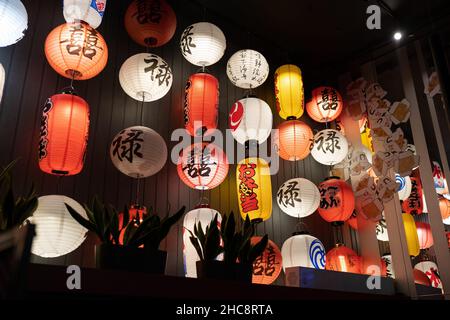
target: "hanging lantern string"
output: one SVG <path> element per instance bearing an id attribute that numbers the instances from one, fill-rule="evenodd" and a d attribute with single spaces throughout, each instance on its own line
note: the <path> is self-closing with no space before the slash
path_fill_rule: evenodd
<path id="1" fill-rule="evenodd" d="M 56 192 L 58 195 L 60 191 L 60 187 L 61 177 L 62 179 L 63 175 L 58 175 L 57 179 Z"/>
<path id="2" fill-rule="evenodd" d="M 70 89 L 71 87 L 72 91 L 75 91 L 73 84 L 74 83 L 75 71 L 72 71 L 72 75 L 70 85 Z"/>
<path id="3" fill-rule="evenodd" d="M 135 205 L 138 206 L 139 206 L 139 198 L 140 188 L 140 184 L 141 178 L 139 177 L 137 178 L 136 191 L 136 196 Z"/>
<path id="4" fill-rule="evenodd" d="M 143 126 L 144 122 L 144 107 L 145 99 L 145 95 L 143 92 L 142 97 L 141 109 L 140 120 L 140 125 Z"/>

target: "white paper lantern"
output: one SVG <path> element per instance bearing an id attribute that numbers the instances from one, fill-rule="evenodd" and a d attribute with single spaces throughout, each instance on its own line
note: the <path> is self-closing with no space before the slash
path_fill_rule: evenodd
<path id="1" fill-rule="evenodd" d="M 149 53 L 141 53 L 129 57 L 122 65 L 119 72 L 119 79 L 122 89 L 131 97 L 139 101 L 151 102 L 159 99 L 165 96 L 171 88 L 173 79 L 172 71 L 167 62 L 157 55 Z"/>
<path id="2" fill-rule="evenodd" d="M 427 276 L 430 280 L 432 287 L 438 288 L 442 289 L 442 284 L 439 273 L 438 266 L 432 261 L 422 261 L 413 266 L 415 267 L 413 268 L 421 271 L 427 275 Z"/>
<path id="3" fill-rule="evenodd" d="M 196 262 L 201 260 L 190 240 L 190 233 L 188 230 L 192 231 L 194 234 L 194 226 L 200 222 L 202 226 L 203 231 L 206 232 L 206 228 L 211 222 L 214 218 L 217 213 L 218 217 L 218 222 L 219 228 L 222 219 L 220 213 L 214 209 L 208 208 L 198 208 L 186 213 L 184 218 L 183 225 L 183 257 L 185 276 L 195 278 L 197 277 Z M 224 258 L 219 256 L 217 260 L 221 260 Z"/>
<path id="4" fill-rule="evenodd" d="M 397 193 L 398 191 L 399 200 L 406 200 L 410 195 L 412 189 L 412 185 L 411 180 L 409 176 L 402 177 L 398 174 L 395 174 L 396 184 L 397 182 L 398 186 Z"/>
<path id="5" fill-rule="evenodd" d="M 78 21 L 83 21 L 89 24 L 92 28 L 96 29 L 101 24 L 103 16 L 105 11 L 106 5 L 107 0 L 63 0 L 63 13 L 66 23 L 72 23 Z"/>
<path id="6" fill-rule="evenodd" d="M 385 262 L 386 266 L 386 276 L 391 278 L 395 279 L 395 274 L 394 269 L 392 263 L 392 255 L 388 254 L 384 255 L 380 258 Z"/>
<path id="7" fill-rule="evenodd" d="M 273 117 L 272 112 L 268 104 L 263 100 L 253 97 L 249 97 L 237 101 L 231 109 L 229 116 L 229 127 L 234 138 L 238 142 L 242 144 L 249 140 L 255 140 L 260 144 L 264 142 L 271 133 Z"/>
<path id="8" fill-rule="evenodd" d="M 297 233 L 290 237 L 283 243 L 281 251 L 282 255 L 283 271 L 290 267 L 305 267 L 319 269 L 325 269 L 326 257 L 326 252 L 324 247 L 320 240 L 308 234 Z"/>
<path id="9" fill-rule="evenodd" d="M 269 66 L 264 56 L 260 53 L 254 50 L 246 49 L 234 53 L 228 61 L 227 66 L 227 75 L 231 82 L 238 87 L 246 89 L 255 88 L 263 84 L 267 78 L 269 73 Z"/>
<path id="10" fill-rule="evenodd" d="M 314 213 L 317 209 L 320 203 L 320 193 L 316 185 L 312 182 L 303 178 L 294 178 L 288 180 L 279 187 L 277 194 L 277 203 L 281 210 L 287 214 L 294 217 L 305 217 Z"/>
<path id="11" fill-rule="evenodd" d="M 16 43 L 23 38 L 28 27 L 28 17 L 26 9 L 22 2 L 18 0 L 0 0 L 0 47 L 5 47 Z"/>
<path id="12" fill-rule="evenodd" d="M 4 87 L 6 75 L 5 76 L 5 71 L 2 64 L 0 64 L 0 102 L 1 104 L 3 93 Z"/>
<path id="13" fill-rule="evenodd" d="M 209 66 L 214 64 L 222 58 L 226 48 L 226 40 L 224 34 L 218 27 L 211 23 L 205 22 L 200 22 L 191 25 L 184 30 L 181 37 L 180 44 L 181 51 L 184 57 L 191 63 L 198 66 Z"/>
<path id="14" fill-rule="evenodd" d="M 32 223 L 36 225 L 36 235 L 33 240 L 31 252 L 36 255 L 47 258 L 59 257 L 67 254 L 75 250 L 82 244 L 86 237 L 87 229 L 80 225 L 70 214 L 65 206 L 65 202 L 69 205 L 85 218 L 87 218 L 87 214 L 81 205 L 74 200 L 68 197 L 60 195 L 50 195 L 38 197 L 38 206 L 35 212 L 28 220 Z"/>
<path id="15" fill-rule="evenodd" d="M 167 159 L 167 147 L 163 138 L 155 130 L 142 126 L 134 126 L 125 129 L 118 133 L 114 138 L 111 144 L 110 151 L 110 156 L 114 165 L 118 170 L 127 175 L 134 178 L 144 178 L 154 175 L 162 169 Z"/>
<path id="16" fill-rule="evenodd" d="M 339 131 L 332 129 L 326 129 L 318 132 L 314 137 L 314 142 L 311 154 L 316 161 L 322 164 L 331 166 L 340 162 L 347 156 L 348 150 L 348 143 L 346 139 Z"/>
<path id="17" fill-rule="evenodd" d="M 376 226 L 376 236 L 379 241 L 385 241 L 383 242 L 389 241 L 388 232 L 385 218 L 383 212 L 383 216 L 381 220 L 379 221 L 378 222 Z"/>

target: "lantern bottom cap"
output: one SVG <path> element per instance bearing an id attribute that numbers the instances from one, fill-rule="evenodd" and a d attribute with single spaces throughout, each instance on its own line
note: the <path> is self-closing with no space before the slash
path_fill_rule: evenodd
<path id="1" fill-rule="evenodd" d="M 76 70 L 72 69 L 67 69 L 66 71 L 65 69 L 65 74 L 71 78 L 76 79 L 82 77 L 82 73 Z"/>

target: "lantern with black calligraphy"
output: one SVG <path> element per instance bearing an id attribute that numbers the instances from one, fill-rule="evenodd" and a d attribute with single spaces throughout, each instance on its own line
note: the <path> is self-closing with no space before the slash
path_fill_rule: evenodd
<path id="1" fill-rule="evenodd" d="M 254 50 L 248 49 L 240 50 L 231 56 L 227 63 L 227 75 L 230 81 L 236 86 L 245 89 L 253 89 L 263 84 L 267 78 L 269 73 L 269 66 L 264 56 L 260 53 Z"/>
<path id="2" fill-rule="evenodd" d="M 320 202 L 320 194 L 318 189 L 314 183 L 304 178 L 294 178 L 288 180 L 281 185 L 277 193 L 277 201 L 278 205 L 282 211 L 291 216 L 298 218 L 309 216 L 317 210 Z"/>
<path id="3" fill-rule="evenodd" d="M 306 104 L 306 109 L 309 116 L 314 120 L 318 122 L 329 122 L 335 120 L 341 113 L 343 109 L 343 101 L 341 96 L 339 92 L 335 89 L 331 87 L 320 87 L 313 90 L 312 95 L 312 100 Z"/>
<path id="4" fill-rule="evenodd" d="M 71 23 L 82 21 L 86 22 L 94 29 L 98 28 L 102 21 L 103 16 L 105 11 L 106 5 L 107 0 L 63 0 L 63 12 L 66 22 Z"/>
<path id="5" fill-rule="evenodd" d="M 343 222 L 350 218 L 355 207 L 355 199 L 352 188 L 344 181 L 336 177 L 329 177 L 319 184 L 320 200 L 320 204 L 318 210 L 318 212 L 322 218 L 328 222 L 337 223 Z"/>
<path id="6" fill-rule="evenodd" d="M 83 167 L 88 139 L 89 129 L 89 106 L 85 100 L 71 93 L 64 93 L 54 95 L 46 100 L 41 120 L 39 148 L 39 166 L 41 170 L 47 173 L 57 175 L 74 175 L 79 173 Z"/>
<path id="7" fill-rule="evenodd" d="M 395 174 L 395 180 L 398 186 L 397 192 L 398 194 L 399 200 L 405 200 L 410 196 L 412 187 L 411 178 L 408 176 L 403 177 L 398 174 Z"/>
<path id="8" fill-rule="evenodd" d="M 448 193 L 448 190 L 446 180 L 442 169 L 439 163 L 435 161 L 433 161 L 433 172 L 434 186 L 436 190 L 437 193 L 442 195 Z"/>
<path id="9" fill-rule="evenodd" d="M 348 150 L 348 144 L 347 140 L 339 131 L 332 129 L 326 129 L 318 132 L 314 137 L 314 141 L 312 149 L 311 154 L 316 161 L 322 164 L 331 166 L 340 162 L 347 156 Z"/>
<path id="10" fill-rule="evenodd" d="M 383 242 L 389 241 L 389 237 L 387 227 L 386 221 L 383 212 L 382 218 L 377 222 L 376 227 L 376 237 L 378 241 L 385 241 Z"/>
<path id="11" fill-rule="evenodd" d="M 283 243 L 281 251 L 283 260 L 283 270 L 286 271 L 286 268 L 295 267 L 302 267 L 320 269 L 325 269 L 326 259 L 326 254 L 325 249 L 320 240 L 304 232 L 296 232 Z"/>
<path id="12" fill-rule="evenodd" d="M 292 161 L 302 160 L 309 155 L 314 135 L 310 127 L 302 121 L 296 120 L 288 120 L 280 124 L 273 140 L 277 142 L 278 144 L 277 148 L 279 156 L 285 160 Z"/>
<path id="13" fill-rule="evenodd" d="M 253 263 L 253 268 L 252 283 L 259 284 L 271 284 L 277 279 L 281 272 L 282 268 L 282 255 L 278 246 L 274 242 L 269 239 L 266 248 L 263 252 Z M 255 236 L 251 238 L 251 245 L 256 245 L 263 237 Z"/>
<path id="14" fill-rule="evenodd" d="M 408 214 L 418 215 L 423 213 L 422 188 L 421 182 L 419 177 L 410 177 L 411 183 L 411 191 L 409 197 L 403 201 L 402 206 L 403 212 L 410 213 Z"/>
<path id="15" fill-rule="evenodd" d="M 431 283 L 432 288 L 433 287 L 442 289 L 442 283 L 438 268 L 438 266 L 432 261 L 425 260 L 427 261 L 422 261 L 418 263 L 414 266 L 414 269 L 416 269 L 422 272 L 427 276 Z"/>
<path id="16" fill-rule="evenodd" d="M 25 7 L 21 1 L 17 0 L 0 0 L 0 47 L 5 47 L 16 43 L 23 38 L 28 27 L 28 15 Z"/>
<path id="17" fill-rule="evenodd" d="M 277 109 L 281 118 L 286 119 L 293 119 L 302 117 L 304 106 L 304 93 L 302 76 L 300 68 L 292 64 L 288 64 L 280 67 L 276 70 L 274 75 L 275 81 L 275 93 Z"/>
<path id="18" fill-rule="evenodd" d="M 326 254 L 326 270 L 345 272 L 354 273 L 361 273 L 361 258 L 351 249 L 341 244 L 336 244 L 336 246 Z"/>
<path id="19" fill-rule="evenodd" d="M 45 54 L 48 62 L 53 69 L 59 74 L 69 79 L 84 80 L 92 78 L 99 74 L 106 66 L 108 58 L 108 49 L 105 41 L 99 32 L 84 22 L 79 23 L 69 23 L 63 24 L 54 29 L 47 37 L 45 43 Z"/>
<path id="20" fill-rule="evenodd" d="M 420 248 L 418 235 L 416 225 L 414 219 L 411 214 L 407 213 L 402 213 L 402 216 L 404 227 L 408 250 L 409 256 L 413 257 L 417 256 L 420 252 Z"/>
<path id="21" fill-rule="evenodd" d="M 392 255 L 390 254 L 386 254 L 381 257 L 381 258 L 384 263 L 386 267 L 386 276 L 391 278 L 395 279 L 395 274 L 394 269 L 392 263 Z"/>
<path id="22" fill-rule="evenodd" d="M 418 236 L 420 249 L 426 249 L 430 248 L 433 244 L 433 238 L 430 225 L 429 223 L 416 221 L 416 223 L 415 221 Z"/>

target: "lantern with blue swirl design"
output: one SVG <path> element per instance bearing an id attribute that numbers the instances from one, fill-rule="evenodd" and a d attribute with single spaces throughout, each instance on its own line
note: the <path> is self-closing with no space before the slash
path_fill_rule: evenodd
<path id="1" fill-rule="evenodd" d="M 319 269 L 325 269 L 326 255 L 324 247 L 320 240 L 304 232 L 296 232 L 284 242 L 281 250 L 283 265 L 283 270 L 286 271 L 286 268 L 295 267 L 303 267 Z"/>
<path id="2" fill-rule="evenodd" d="M 411 193 L 412 185 L 410 177 L 408 176 L 403 177 L 398 174 L 395 174 L 395 179 L 398 186 L 397 192 L 399 197 L 399 200 L 405 200 L 409 197 Z"/>

